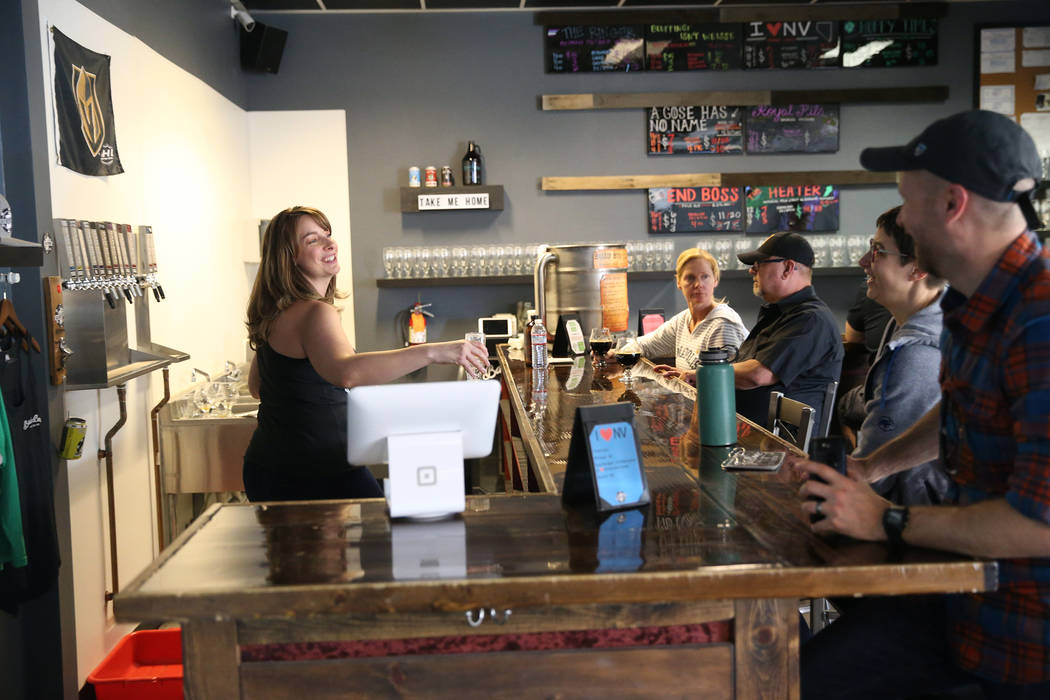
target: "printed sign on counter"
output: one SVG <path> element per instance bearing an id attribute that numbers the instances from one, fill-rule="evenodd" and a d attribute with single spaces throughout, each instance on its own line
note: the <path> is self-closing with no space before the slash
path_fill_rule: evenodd
<path id="1" fill-rule="evenodd" d="M 675 23 L 671 24 L 650 24 L 646 26 L 646 60 L 648 70 L 673 71 L 696 70 L 733 70 L 741 68 L 741 35 L 740 24 L 703 24 Z"/>
<path id="2" fill-rule="evenodd" d="M 805 185 L 799 186 L 747 187 L 745 193 L 746 217 L 746 232 L 751 233 L 761 233 L 781 231 L 836 231 L 839 227 L 839 191 L 832 185 Z"/>
<path id="3" fill-rule="evenodd" d="M 688 153 L 699 154 L 740 154 L 743 150 L 743 109 L 738 106 L 666 106 L 649 108 L 647 113 L 648 131 L 648 154 L 655 155 Z"/>
<path id="4" fill-rule="evenodd" d="M 684 233 L 688 232 L 743 231 L 743 215 L 741 191 L 739 187 L 686 187 L 682 188 L 649 188 L 648 205 L 649 233 Z"/>
<path id="5" fill-rule="evenodd" d="M 643 69 L 644 47 L 644 30 L 642 25 L 611 25 L 593 26 L 574 25 L 545 27 L 546 59 L 546 73 L 602 72 L 613 71 L 638 71 Z"/>
<path id="6" fill-rule="evenodd" d="M 835 104 L 795 104 L 778 106 L 762 105 L 750 107 L 747 122 L 747 152 L 752 153 L 802 153 L 837 152 L 839 147 L 839 106 Z"/>
<path id="7" fill-rule="evenodd" d="M 638 437 L 633 425 L 634 405 L 630 403 L 576 407 L 563 490 L 563 502 L 572 505 L 594 506 L 597 511 L 617 510 L 649 503 L 649 491 Z"/>

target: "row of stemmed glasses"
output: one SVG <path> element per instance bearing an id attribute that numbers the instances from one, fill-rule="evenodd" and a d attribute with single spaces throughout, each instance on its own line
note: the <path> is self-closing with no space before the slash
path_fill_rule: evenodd
<path id="1" fill-rule="evenodd" d="M 868 242 L 867 237 L 859 235 L 810 235 L 806 237 L 814 251 L 814 268 L 831 267 L 835 268 L 855 266 L 860 258 L 867 252 Z M 759 236 L 732 239 L 723 238 L 711 239 L 701 239 L 695 244 L 699 248 L 705 249 L 714 256 L 721 270 L 746 270 L 749 266 L 740 261 L 738 255 L 756 249 L 764 239 Z"/>

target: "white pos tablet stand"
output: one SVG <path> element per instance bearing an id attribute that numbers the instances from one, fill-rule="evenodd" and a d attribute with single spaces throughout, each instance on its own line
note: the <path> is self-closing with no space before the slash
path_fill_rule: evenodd
<path id="1" fill-rule="evenodd" d="M 498 380 L 408 383 L 356 387 L 348 390 L 348 462 L 358 465 L 389 463 L 389 477 L 384 484 L 391 517 L 437 518 L 461 512 L 465 509 L 465 487 L 463 459 L 487 456 L 492 450 L 500 390 Z"/>

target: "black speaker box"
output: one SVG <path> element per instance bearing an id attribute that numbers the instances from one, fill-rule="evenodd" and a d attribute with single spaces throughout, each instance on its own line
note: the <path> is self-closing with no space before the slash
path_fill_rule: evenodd
<path id="1" fill-rule="evenodd" d="M 277 74 L 287 37 L 287 31 L 256 22 L 251 32 L 247 31 L 240 25 L 240 43 L 241 65 L 244 70 Z"/>

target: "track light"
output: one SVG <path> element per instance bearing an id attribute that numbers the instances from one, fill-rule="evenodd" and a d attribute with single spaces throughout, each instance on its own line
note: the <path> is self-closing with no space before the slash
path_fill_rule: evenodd
<path id="1" fill-rule="evenodd" d="M 231 0 L 230 13 L 230 17 L 238 21 L 245 31 L 250 32 L 254 29 L 256 23 L 242 3 L 238 0 Z"/>

